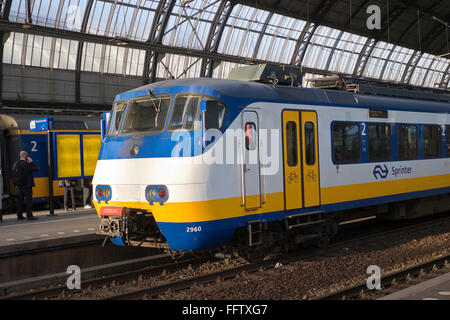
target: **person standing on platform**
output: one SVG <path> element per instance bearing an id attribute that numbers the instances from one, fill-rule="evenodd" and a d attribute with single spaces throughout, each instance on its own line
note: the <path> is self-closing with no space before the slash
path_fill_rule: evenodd
<path id="1" fill-rule="evenodd" d="M 66 212 L 68 209 L 68 194 L 70 191 L 72 206 L 73 211 L 76 211 L 75 200 L 75 191 L 76 181 L 72 180 L 66 180 L 68 179 L 64 180 L 64 207 Z"/>
<path id="2" fill-rule="evenodd" d="M 92 179 L 83 178 L 85 179 L 81 179 L 81 183 L 83 191 L 83 204 L 84 208 L 92 208 L 91 204 L 92 198 Z"/>
<path id="3" fill-rule="evenodd" d="M 14 164 L 12 172 L 12 177 L 14 185 L 17 187 L 19 195 L 18 196 L 18 203 L 17 214 L 18 220 L 24 219 L 23 214 L 23 210 L 24 202 L 26 205 L 26 213 L 28 221 L 33 220 L 37 220 L 38 218 L 33 216 L 32 211 L 32 189 L 35 185 L 33 176 L 33 172 L 38 171 L 38 168 L 26 151 L 20 151 L 20 159 Z"/>

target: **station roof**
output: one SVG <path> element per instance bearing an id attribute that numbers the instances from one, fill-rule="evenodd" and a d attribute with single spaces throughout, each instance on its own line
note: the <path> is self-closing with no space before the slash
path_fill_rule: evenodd
<path id="1" fill-rule="evenodd" d="M 407 84 L 421 87 L 449 89 L 450 73 L 448 22 L 450 18 L 450 3 L 446 0 L 369 0 L 307 0 L 303 1 L 281 0 L 66 0 L 4 0 L 1 5 L 0 31 L 4 34 L 2 63 L 74 71 L 78 75 L 82 72 L 89 72 L 141 77 L 143 84 L 163 79 L 194 77 L 226 78 L 232 68 L 242 65 L 269 62 L 302 67 L 308 76 L 340 74 Z M 381 30 L 369 30 L 366 23 L 368 18 L 367 7 L 375 4 L 381 8 Z M 30 1 L 30 14 L 27 15 L 27 1 Z"/>

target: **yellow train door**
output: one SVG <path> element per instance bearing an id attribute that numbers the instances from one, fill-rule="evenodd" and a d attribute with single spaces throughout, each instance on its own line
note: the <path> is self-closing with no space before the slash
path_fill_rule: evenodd
<path id="1" fill-rule="evenodd" d="M 284 177 L 285 203 L 285 210 L 291 210 L 316 206 L 320 205 L 319 184 L 318 155 L 317 126 L 317 116 L 315 112 L 307 111 L 284 110 L 282 115 L 283 133 Z"/>
<path id="2" fill-rule="evenodd" d="M 301 111 L 302 135 L 302 151 L 303 155 L 302 160 L 303 168 L 303 187 L 304 207 L 311 207 L 320 205 L 319 169 L 318 164 L 318 152 L 317 115 L 315 112 L 307 111 Z"/>

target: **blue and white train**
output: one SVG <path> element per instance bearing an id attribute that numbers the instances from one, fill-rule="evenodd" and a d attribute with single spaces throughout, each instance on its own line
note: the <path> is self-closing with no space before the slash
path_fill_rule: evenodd
<path id="1" fill-rule="evenodd" d="M 296 87 L 246 81 L 198 78 L 164 81 L 151 84 L 117 95 L 108 121 L 104 121 L 104 137 L 94 177 L 95 206 L 101 219 L 100 232 L 119 245 L 156 247 L 184 251 L 208 250 L 228 245 L 234 246 L 281 245 L 301 242 L 307 239 L 325 239 L 336 233 L 337 223 L 373 214 L 388 218 L 407 218 L 444 211 L 450 209 L 450 137 L 450 103 L 386 97 L 331 90 Z"/>

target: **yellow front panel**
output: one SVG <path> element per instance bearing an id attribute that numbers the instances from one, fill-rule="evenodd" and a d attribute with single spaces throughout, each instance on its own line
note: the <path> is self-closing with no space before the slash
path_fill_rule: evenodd
<path id="1" fill-rule="evenodd" d="M 93 135 L 89 134 L 87 135 L 83 135 L 83 154 L 84 176 L 93 176 L 98 158 L 101 146 L 101 139 L 100 135 Z"/>
<path id="2" fill-rule="evenodd" d="M 284 160 L 284 175 L 285 197 L 285 209 L 288 210 L 302 208 L 302 193 L 301 170 L 300 147 L 300 140 L 299 111 L 283 111 L 283 138 Z M 294 132 L 287 132 L 294 129 L 290 126 L 291 130 L 287 128 L 290 121 L 290 125 L 295 122 L 296 144 L 289 149 L 291 154 L 289 162 L 288 155 L 288 134 Z M 295 162 L 292 156 L 297 157 Z"/>
<path id="3" fill-rule="evenodd" d="M 305 207 L 317 206 L 320 205 L 319 178 L 318 158 L 317 123 L 317 116 L 315 112 L 307 111 L 303 111 L 301 114 L 302 128 L 303 172 L 304 203 Z M 305 127 L 308 122 L 308 126 L 312 123 L 314 130 L 313 136 L 314 138 L 314 161 L 312 161 L 312 157 L 310 158 L 309 165 L 307 159 L 307 154 L 306 145 L 307 147 L 306 138 L 307 136 Z"/>
<path id="4" fill-rule="evenodd" d="M 81 176 L 81 167 L 80 144 L 80 135 L 60 134 L 56 136 L 57 154 L 58 177 L 77 177 Z"/>

